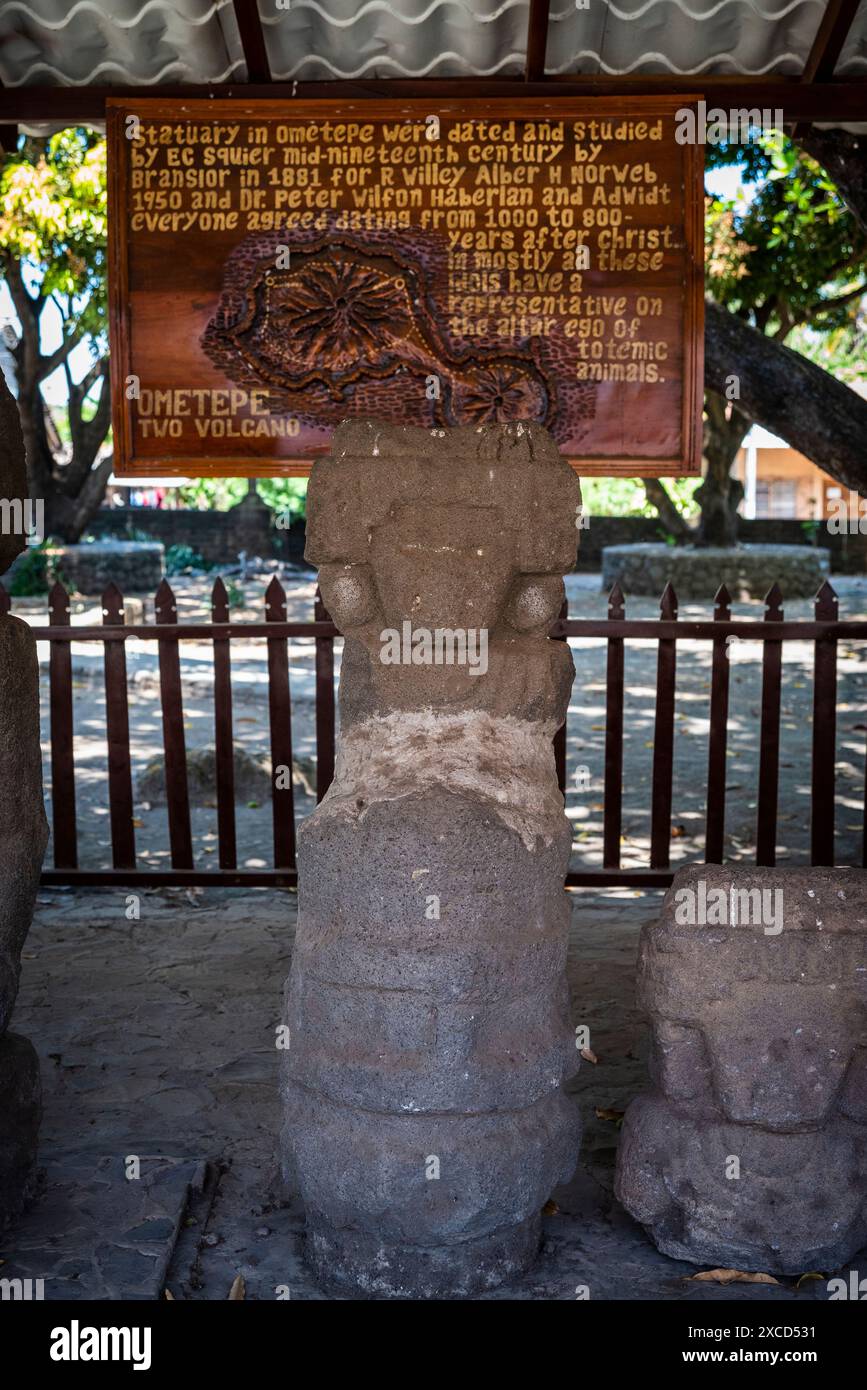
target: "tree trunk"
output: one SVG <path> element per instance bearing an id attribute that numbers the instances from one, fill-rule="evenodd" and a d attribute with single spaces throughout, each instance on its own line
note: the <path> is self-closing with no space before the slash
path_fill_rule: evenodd
<path id="1" fill-rule="evenodd" d="M 734 407 L 727 416 L 727 402 L 714 392 L 706 392 L 703 452 L 706 468 L 705 479 L 694 495 L 702 508 L 696 543 L 705 546 L 733 547 L 737 541 L 737 508 L 744 495 L 743 484 L 730 473 L 736 456 L 749 427 L 749 420 Z"/>
<path id="2" fill-rule="evenodd" d="M 643 482 L 648 502 L 655 507 L 660 520 L 668 533 L 680 541 L 692 540 L 692 529 L 679 511 L 662 482 L 656 478 L 644 478 Z"/>
<path id="3" fill-rule="evenodd" d="M 810 360 L 758 331 L 710 299 L 706 301 L 705 382 L 708 389 L 723 393 L 727 378 L 737 374 L 740 386 L 738 410 L 747 420 L 761 425 L 787 442 L 841 484 L 867 496 L 867 401 Z"/>
<path id="4" fill-rule="evenodd" d="M 80 383 L 73 383 L 69 370 L 68 356 L 81 339 L 65 325 L 61 343 L 51 354 L 42 355 L 40 319 L 47 300 L 27 290 L 19 260 L 0 252 L 0 267 L 21 325 L 21 338 L 15 350 L 18 403 L 27 464 L 30 497 L 44 505 L 44 533 L 69 543 L 77 542 L 103 499 L 112 464 L 110 457 L 93 466 L 111 424 L 107 361 L 96 361 Z M 58 465 L 49 433 L 42 383 L 55 369 L 65 369 L 69 394 L 68 413 L 73 453 L 68 464 Z M 91 420 L 82 418 L 88 393 L 101 377 L 102 389 Z"/>

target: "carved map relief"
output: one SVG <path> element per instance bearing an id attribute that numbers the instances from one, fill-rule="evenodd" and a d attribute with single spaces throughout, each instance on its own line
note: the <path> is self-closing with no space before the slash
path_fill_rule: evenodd
<path id="1" fill-rule="evenodd" d="M 334 236 L 293 254 L 289 269 L 276 268 L 280 234 L 254 236 L 231 257 L 218 310 L 202 338 L 203 349 L 231 380 L 248 387 L 267 387 L 271 407 L 293 412 L 311 427 L 319 420 L 337 425 L 360 399 L 370 403 L 366 412 L 390 423 L 403 423 L 408 416 L 430 426 L 514 423 L 524 421 L 552 425 L 557 413 L 557 377 L 543 343 L 535 341 L 507 352 L 493 348 L 464 349 L 441 326 L 424 259 L 422 250 L 407 233 L 390 238 L 391 250 L 372 255 L 361 239 Z M 596 387 L 588 382 L 575 391 L 574 417 L 588 425 L 594 415 Z"/>

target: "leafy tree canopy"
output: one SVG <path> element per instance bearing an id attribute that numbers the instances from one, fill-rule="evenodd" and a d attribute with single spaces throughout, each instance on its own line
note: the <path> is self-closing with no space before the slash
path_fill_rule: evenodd
<path id="1" fill-rule="evenodd" d="M 60 296 L 66 301 L 65 333 L 95 338 L 98 351 L 107 347 L 107 213 L 105 140 L 93 130 L 70 127 L 43 141 L 27 140 L 19 151 L 7 157 L 0 176 L 0 248 L 21 264 L 29 290 L 43 300 Z"/>
<path id="2" fill-rule="evenodd" d="M 759 179 L 751 198 L 743 200 L 710 198 L 706 218 L 706 279 L 708 294 L 770 336 L 783 339 L 798 325 L 807 324 L 822 333 L 840 330 L 850 338 L 859 332 L 858 309 L 867 288 L 867 240 L 825 170 L 780 132 L 763 137 L 760 144 L 738 147 L 745 175 Z"/>

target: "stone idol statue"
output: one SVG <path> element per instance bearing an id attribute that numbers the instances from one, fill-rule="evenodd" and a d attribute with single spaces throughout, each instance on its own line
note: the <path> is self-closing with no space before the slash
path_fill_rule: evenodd
<path id="1" fill-rule="evenodd" d="M 520 424 L 434 431 L 360 423 L 337 429 L 330 456 L 315 463 L 309 491 L 307 557 L 317 565 L 324 601 L 345 638 L 340 690 L 341 734 L 334 783 L 299 836 L 299 927 L 287 992 L 283 1151 L 285 1175 L 298 1184 L 306 1206 L 308 1257 L 323 1288 L 364 1297 L 459 1297 L 489 1289 L 525 1270 L 538 1252 L 541 1210 L 555 1185 L 572 1177 L 580 1143 L 577 1108 L 562 1091 L 577 1062 L 564 970 L 569 906 L 563 884 L 572 838 L 557 783 L 552 738 L 565 717 L 574 671 L 568 646 L 547 636 L 562 604 L 563 574 L 575 564 L 580 483 L 542 428 Z"/>
<path id="2" fill-rule="evenodd" d="M 48 832 L 42 797 L 42 770 L 39 727 L 38 665 L 35 641 L 30 628 L 19 619 L 0 612 L 0 1231 L 17 1215 L 33 1189 L 41 1099 L 39 1060 L 31 1042 L 8 1029 L 18 990 L 21 951 L 32 917 Z M 0 372 L 0 499 L 13 526 L 5 526 L 0 534 L 0 576 L 4 573 L 26 544 L 23 523 L 27 493 L 24 448 L 16 404 Z"/>

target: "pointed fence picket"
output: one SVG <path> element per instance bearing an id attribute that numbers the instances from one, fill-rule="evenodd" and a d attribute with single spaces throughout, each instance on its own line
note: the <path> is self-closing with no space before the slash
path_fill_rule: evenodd
<path id="1" fill-rule="evenodd" d="M 44 870 L 43 881 L 54 884 L 105 884 L 292 886 L 297 882 L 289 643 L 292 638 L 314 639 L 315 650 L 316 797 L 321 801 L 334 776 L 336 707 L 334 685 L 336 629 L 317 589 L 313 622 L 288 622 L 286 593 L 275 576 L 266 591 L 264 621 L 231 622 L 227 590 L 221 578 L 212 586 L 210 623 L 180 623 L 174 591 L 164 580 L 155 597 L 156 623 L 125 623 L 123 595 L 113 583 L 103 593 L 101 625 L 71 625 L 69 594 L 59 582 L 49 594 L 49 625 L 36 631 L 49 645 L 49 693 L 54 867 Z M 811 859 L 817 866 L 835 863 L 837 649 L 839 640 L 867 642 L 867 622 L 839 620 L 837 594 L 826 581 L 816 596 L 812 621 L 787 621 L 778 585 L 769 589 L 763 621 L 732 619 L 729 591 L 721 584 L 715 597 L 712 620 L 679 619 L 677 597 L 669 584 L 661 597 L 659 619 L 627 620 L 624 596 L 618 584 L 611 590 L 605 619 L 570 619 L 565 602 L 550 635 L 555 639 L 598 638 L 607 643 L 602 866 L 570 870 L 567 885 L 663 886 L 671 881 L 670 845 L 674 766 L 677 643 L 684 640 L 709 642 L 711 650 L 705 854 L 708 863 L 724 862 L 730 677 L 729 652 L 733 640 L 763 644 L 756 838 L 756 864 L 772 866 L 776 856 L 783 642 L 795 640 L 813 643 Z M 232 640 L 265 639 L 272 771 L 273 868 L 237 868 L 231 650 Z M 141 868 L 137 865 L 125 647 L 130 639 L 158 644 L 171 868 Z M 78 867 L 72 642 L 103 644 L 112 870 Z M 650 853 L 648 866 L 623 868 L 621 858 L 624 763 L 624 648 L 629 639 L 656 640 L 658 647 L 650 813 Z M 182 640 L 212 643 L 219 869 L 205 869 L 194 864 L 180 658 Z M 555 734 L 554 749 L 560 788 L 566 788 L 566 725 Z M 867 868 L 867 779 L 861 861 Z M 10 611 L 9 594 L 0 583 L 0 616 Z"/>

